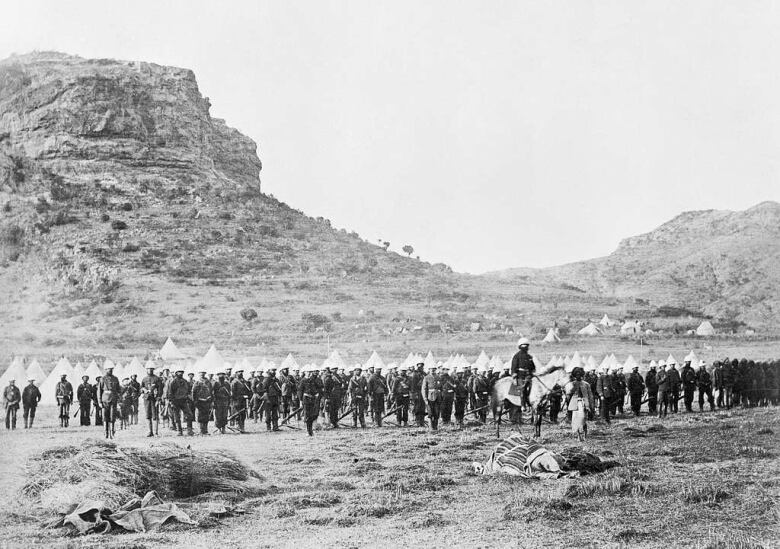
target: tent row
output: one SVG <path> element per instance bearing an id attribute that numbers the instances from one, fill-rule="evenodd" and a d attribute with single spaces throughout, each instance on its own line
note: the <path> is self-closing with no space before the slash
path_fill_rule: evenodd
<path id="1" fill-rule="evenodd" d="M 598 323 L 590 322 L 575 333 L 579 336 L 597 336 L 607 334 L 607 329 L 617 325 L 606 314 Z M 635 320 L 628 320 L 620 326 L 619 331 L 621 335 L 626 335 L 643 334 L 649 335 L 655 333 L 649 329 L 643 330 L 640 322 Z M 688 335 L 705 336 L 712 336 L 716 335 L 716 331 L 710 321 L 705 320 L 694 330 L 689 330 Z M 550 328 L 541 343 L 555 343 L 561 341 L 561 337 L 557 328 Z"/>

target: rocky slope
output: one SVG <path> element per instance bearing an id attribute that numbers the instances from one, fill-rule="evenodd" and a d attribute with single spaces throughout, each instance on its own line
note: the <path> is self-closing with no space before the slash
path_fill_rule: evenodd
<path id="1" fill-rule="evenodd" d="M 734 319 L 752 325 L 777 327 L 780 323 L 780 203 L 765 202 L 743 211 L 725 211 L 711 210 L 686 212 L 648 233 L 623 240 L 614 253 L 606 257 L 541 270 L 515 269 L 492 274 L 507 279 L 528 278 L 553 284 L 568 283 L 594 295 L 627 299 L 636 298 L 647 300 L 654 306 L 682 308 L 722 319 Z"/>
<path id="2" fill-rule="evenodd" d="M 104 353 L 116 357 L 147 352 L 172 334 L 183 347 L 202 353 L 212 341 L 241 354 L 278 355 L 288 351 L 320 358 L 331 343 L 362 350 L 386 349 L 397 355 L 441 344 L 442 352 L 471 352 L 475 341 L 511 342 L 516 332 L 542 336 L 553 321 L 574 326 L 591 317 L 654 314 L 653 307 L 635 304 L 634 296 L 647 296 L 655 303 L 697 306 L 689 296 L 706 301 L 705 307 L 776 327 L 776 272 L 769 269 L 777 250 L 760 263 L 750 261 L 773 233 L 764 228 L 776 217 L 776 209 L 762 207 L 763 223 L 755 214 L 754 244 L 733 238 L 730 214 L 710 213 L 711 221 L 680 220 L 655 236 L 627 240 L 611 261 L 601 260 L 523 275 L 473 277 L 454 273 L 446 266 L 400 256 L 345 230 L 335 230 L 326 219 L 310 217 L 261 192 L 256 143 L 209 115 L 209 100 L 201 95 L 192 71 L 146 63 L 94 60 L 47 52 L 0 60 L 0 304 L 0 361 L 12 354 Z M 713 265 L 692 226 L 722 227 L 721 250 L 737 245 L 741 250 Z M 673 259 L 687 268 L 665 275 L 655 268 Z M 678 282 L 689 278 L 703 281 L 692 286 Z M 682 238 L 691 254 L 680 254 Z"/>

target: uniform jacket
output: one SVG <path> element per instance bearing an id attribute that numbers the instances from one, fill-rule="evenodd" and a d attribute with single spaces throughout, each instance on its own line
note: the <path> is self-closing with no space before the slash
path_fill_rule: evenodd
<path id="1" fill-rule="evenodd" d="M 657 392 L 658 388 L 657 378 L 656 380 L 657 372 L 650 369 L 647 373 L 645 377 L 645 384 L 648 392 L 650 393 Z"/>
<path id="2" fill-rule="evenodd" d="M 37 405 L 41 398 L 40 390 L 36 386 L 27 384 L 22 392 L 22 402 L 24 406 L 28 408 L 37 406 Z"/>
<path id="3" fill-rule="evenodd" d="M 93 399 L 93 386 L 86 381 L 78 386 L 76 394 L 77 396 L 77 400 L 81 403 L 90 403 Z"/>
<path id="4" fill-rule="evenodd" d="M 424 400 L 431 402 L 435 402 L 441 399 L 442 384 L 440 378 L 433 374 L 428 374 L 423 379 L 421 387 L 421 394 Z"/>
<path id="5" fill-rule="evenodd" d="M 664 392 L 669 392 L 671 385 L 668 372 L 666 370 L 662 370 L 657 373 L 656 379 L 659 391 Z"/>
<path id="6" fill-rule="evenodd" d="M 696 383 L 700 391 L 706 391 L 712 388 L 712 380 L 710 375 L 703 366 L 698 372 L 696 376 Z"/>
<path id="7" fill-rule="evenodd" d="M 250 387 L 245 379 L 240 379 L 236 377 L 231 384 L 231 396 L 234 405 L 243 406 L 245 397 L 249 399 L 252 395 Z M 269 378 L 266 378 L 265 387 L 267 387 Z"/>
<path id="8" fill-rule="evenodd" d="M 455 382 L 455 398 L 459 400 L 466 400 L 469 395 L 469 389 L 465 377 L 456 377 Z"/>
<path id="9" fill-rule="evenodd" d="M 353 401 L 357 398 L 360 399 L 365 399 L 368 393 L 367 388 L 367 382 L 364 376 L 353 376 L 350 381 L 349 388 L 349 392 L 350 396 Z"/>
<path id="10" fill-rule="evenodd" d="M 141 382 L 141 391 L 147 400 L 150 399 L 154 401 L 163 397 L 163 379 L 153 374 L 144 377 Z"/>
<path id="11" fill-rule="evenodd" d="M 21 400 L 21 394 L 18 387 L 15 385 L 13 386 L 9 385 L 5 387 L 3 395 L 4 405 L 5 409 L 12 408 L 18 408 Z"/>
<path id="12" fill-rule="evenodd" d="M 174 377 L 168 384 L 166 395 L 167 400 L 185 400 L 189 398 L 190 394 L 190 387 L 188 382 L 183 378 Z"/>
<path id="13" fill-rule="evenodd" d="M 271 404 L 279 402 L 277 401 L 282 395 L 282 387 L 279 380 L 274 376 L 268 375 L 265 380 L 263 385 L 264 393 L 264 399 Z"/>
<path id="14" fill-rule="evenodd" d="M 58 402 L 62 399 L 66 400 L 67 402 L 71 402 L 73 398 L 73 388 L 70 382 L 66 381 L 61 381 L 57 383 L 55 390 L 55 394 Z"/>
<path id="15" fill-rule="evenodd" d="M 214 394 L 214 390 L 212 385 L 208 379 L 198 379 L 193 384 L 191 394 L 191 400 L 196 403 L 199 402 L 212 402 Z"/>
<path id="16" fill-rule="evenodd" d="M 533 361 L 533 357 L 527 351 L 520 349 L 512 358 L 510 372 L 513 376 L 521 370 L 522 370 L 529 374 L 535 373 L 535 365 Z"/>
<path id="17" fill-rule="evenodd" d="M 301 402 L 303 402 L 304 398 L 315 398 L 322 395 L 324 390 L 324 382 L 318 377 L 305 377 L 300 380 L 298 384 L 298 397 Z"/>
<path id="18" fill-rule="evenodd" d="M 411 386 L 408 377 L 400 375 L 395 377 L 392 392 L 396 400 L 410 398 L 411 392 Z"/>
<path id="19" fill-rule="evenodd" d="M 670 391 L 674 393 L 679 392 L 681 385 L 681 380 L 679 372 L 674 368 L 667 371 L 669 381 L 669 385 Z"/>
<path id="20" fill-rule="evenodd" d="M 220 407 L 229 407 L 232 396 L 231 385 L 226 378 L 223 382 L 218 379 L 213 384 L 213 397 L 215 406 Z"/>
<path id="21" fill-rule="evenodd" d="M 102 403 L 110 403 L 117 402 L 120 396 L 121 388 L 118 378 L 112 374 L 106 374 L 101 379 L 98 385 L 99 398 Z"/>
<path id="22" fill-rule="evenodd" d="M 388 390 L 385 380 L 379 373 L 374 373 L 370 378 L 368 382 L 367 387 L 368 392 L 371 396 L 387 394 Z"/>
<path id="23" fill-rule="evenodd" d="M 630 394 L 642 394 L 645 388 L 645 384 L 641 376 L 638 372 L 632 372 L 628 380 L 628 390 Z"/>
<path id="24" fill-rule="evenodd" d="M 445 373 L 440 376 L 442 394 L 443 400 L 452 400 L 455 398 L 455 394 L 456 382 L 449 374 Z"/>
<path id="25" fill-rule="evenodd" d="M 694 389 L 696 385 L 696 374 L 691 366 L 684 366 L 681 373 L 681 378 L 683 386 L 688 389 Z"/>
<path id="26" fill-rule="evenodd" d="M 613 397 L 615 392 L 612 387 L 612 379 L 611 375 L 607 374 L 602 374 L 598 376 L 596 387 L 596 391 L 601 397 L 605 399 L 609 399 Z"/>

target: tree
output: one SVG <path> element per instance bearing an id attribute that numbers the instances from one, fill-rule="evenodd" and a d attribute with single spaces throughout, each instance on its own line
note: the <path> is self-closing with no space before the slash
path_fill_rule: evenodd
<path id="1" fill-rule="evenodd" d="M 402 250 L 405 254 L 406 252 L 408 256 L 411 257 L 411 254 L 414 253 L 414 248 L 410 245 L 406 245 L 404 246 L 403 246 Z"/>
<path id="2" fill-rule="evenodd" d="M 390 242 L 386 241 L 383 241 L 382 244 L 385 251 L 387 251 L 390 245 Z"/>

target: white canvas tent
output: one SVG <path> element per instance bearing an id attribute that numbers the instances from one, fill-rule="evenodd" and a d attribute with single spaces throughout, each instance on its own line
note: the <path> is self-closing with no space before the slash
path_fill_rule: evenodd
<path id="1" fill-rule="evenodd" d="M 133 358 L 130 362 L 126 367 L 124 371 L 124 376 L 129 378 L 133 375 L 137 375 L 137 381 L 140 382 L 146 375 L 146 370 L 137 357 L 133 357 Z M 154 363 L 150 361 L 152 367 L 154 367 Z"/>
<path id="2" fill-rule="evenodd" d="M 696 330 L 696 335 L 701 336 L 711 336 L 716 334 L 715 330 L 711 323 L 707 320 L 704 320 L 699 326 Z"/>
<path id="3" fill-rule="evenodd" d="M 33 359 L 33 360 L 26 370 L 26 376 L 25 385 L 28 379 L 34 379 L 36 386 L 40 387 L 41 384 L 45 381 L 46 377 L 44 372 L 37 359 Z"/>
<path id="4" fill-rule="evenodd" d="M 625 335 L 637 334 L 641 333 L 641 326 L 639 322 L 633 320 L 629 320 L 624 323 L 620 329 L 620 334 Z"/>
<path id="5" fill-rule="evenodd" d="M 599 329 L 595 324 L 591 322 L 587 326 L 583 328 L 578 331 L 578 335 L 593 336 L 599 335 L 600 333 Z"/>
<path id="6" fill-rule="evenodd" d="M 102 377 L 102 372 L 95 360 L 92 360 L 85 370 L 85 375 L 88 375 L 91 383 L 94 383 L 97 377 Z"/>
<path id="7" fill-rule="evenodd" d="M 561 340 L 556 329 L 550 328 L 547 333 L 545 337 L 542 341 L 542 343 L 551 343 L 560 342 Z"/>
<path id="8" fill-rule="evenodd" d="M 74 386 L 74 391 L 78 384 L 82 384 L 82 376 L 86 375 L 86 371 L 85 367 L 80 363 L 82 362 L 77 362 L 73 369 L 72 377 L 71 382 Z"/>
<path id="9" fill-rule="evenodd" d="M 291 353 L 288 354 L 283 360 L 280 365 L 280 370 L 283 369 L 288 368 L 291 373 L 294 370 L 299 368 L 298 364 Z"/>
<path id="10" fill-rule="evenodd" d="M 213 344 L 198 363 L 199 368 L 201 369 L 205 368 L 206 373 L 215 375 L 220 371 L 222 371 L 225 367 L 226 362 Z"/>
<path id="11" fill-rule="evenodd" d="M 159 352 L 160 359 L 166 362 L 178 361 L 179 360 L 184 360 L 187 358 L 178 348 L 169 336 Z"/>
<path id="12" fill-rule="evenodd" d="M 17 387 L 23 388 L 27 381 L 27 374 L 23 359 L 20 357 L 15 357 L 9 366 L 0 378 L 0 386 L 3 390 L 8 384 L 11 379 L 15 380 L 15 383 Z"/>
<path id="13" fill-rule="evenodd" d="M 611 327 L 615 325 L 615 322 L 610 319 L 606 313 L 599 322 L 600 325 L 606 327 Z"/>

